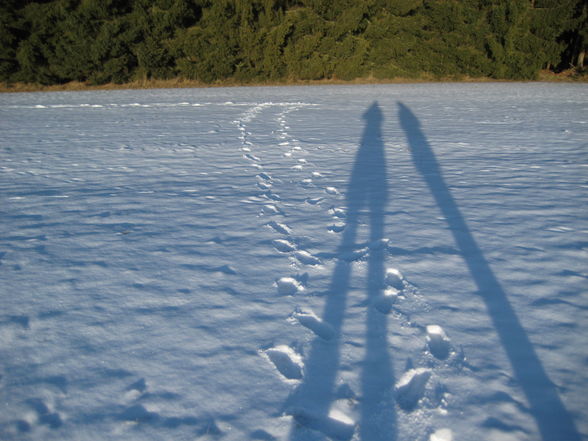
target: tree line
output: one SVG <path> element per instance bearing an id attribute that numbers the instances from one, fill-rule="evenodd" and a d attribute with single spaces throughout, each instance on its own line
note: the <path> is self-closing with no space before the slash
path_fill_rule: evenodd
<path id="1" fill-rule="evenodd" d="M 94 84 L 125 83 L 133 80 L 183 78 L 209 83 L 226 81 L 249 82 L 333 79 L 347 80 L 369 77 L 381 79 L 429 77 L 442 78 L 466 76 L 502 79 L 534 79 L 542 69 L 561 70 L 583 67 L 588 40 L 588 3 L 584 0 L 44 0 L 3 0 L 0 10 L 0 81 L 34 83 L 46 85 L 78 81 Z"/>

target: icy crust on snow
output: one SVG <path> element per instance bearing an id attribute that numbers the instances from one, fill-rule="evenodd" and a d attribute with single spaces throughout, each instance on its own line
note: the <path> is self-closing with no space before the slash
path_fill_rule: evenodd
<path id="1" fill-rule="evenodd" d="M 587 247 L 588 91 L 583 84 L 483 84 L 239 88 L 2 94 L 0 100 L 0 436 L 1 440 L 244 440 L 327 441 L 577 440 L 588 437 L 585 391 L 588 383 L 584 337 L 588 332 Z"/>

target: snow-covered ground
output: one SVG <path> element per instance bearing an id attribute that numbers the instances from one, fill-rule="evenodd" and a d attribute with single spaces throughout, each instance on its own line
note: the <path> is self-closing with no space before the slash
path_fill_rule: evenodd
<path id="1" fill-rule="evenodd" d="M 573 441 L 588 438 L 588 87 L 581 84 L 496 84 L 488 83 L 43 93 L 0 94 L 0 440 L 288 440 L 425 441 L 514 440 Z"/>

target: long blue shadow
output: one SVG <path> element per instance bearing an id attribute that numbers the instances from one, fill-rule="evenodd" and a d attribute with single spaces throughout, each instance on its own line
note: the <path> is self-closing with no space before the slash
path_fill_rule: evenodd
<path id="1" fill-rule="evenodd" d="M 384 236 L 384 212 L 387 199 L 387 182 L 385 158 L 381 132 L 383 117 L 377 101 L 363 114 L 366 124 L 346 192 L 347 217 L 341 243 L 337 252 L 337 261 L 332 277 L 322 317 L 333 329 L 333 337 L 327 340 L 317 337 L 313 342 L 306 362 L 304 379 L 288 400 L 284 412 L 293 416 L 295 421 L 290 432 L 290 441 L 302 441 L 308 428 L 316 430 L 333 439 L 348 440 L 354 435 L 355 426 L 329 416 L 329 411 L 334 400 L 350 398 L 348 390 L 335 388 L 336 375 L 339 368 L 341 336 L 352 269 L 352 262 L 348 257 L 355 248 L 360 216 L 369 216 L 370 242 L 377 244 Z M 392 366 L 387 347 L 387 317 L 370 305 L 379 297 L 384 286 L 384 247 L 373 246 L 369 253 L 368 262 L 368 303 L 364 360 L 362 364 L 361 382 L 362 392 L 359 401 L 361 407 L 359 433 L 362 441 L 396 441 L 396 421 L 392 391 L 394 382 Z"/>
<path id="2" fill-rule="evenodd" d="M 515 377 L 525 394 L 530 406 L 530 412 L 538 425 L 543 441 L 579 441 L 580 437 L 572 418 L 562 402 L 553 383 L 549 378 L 527 335 L 505 293 L 469 229 L 464 218 L 443 177 L 439 164 L 433 151 L 421 129 L 419 120 L 407 106 L 398 102 L 400 124 L 406 135 L 415 167 L 422 176 L 447 222 L 456 243 L 478 288 L 478 293 L 485 303 L 487 310 L 511 364 Z"/>

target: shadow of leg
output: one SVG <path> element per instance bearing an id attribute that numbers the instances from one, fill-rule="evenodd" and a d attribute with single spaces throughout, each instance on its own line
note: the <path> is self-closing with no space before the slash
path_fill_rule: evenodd
<path id="1" fill-rule="evenodd" d="M 515 377 L 523 390 L 529 403 L 531 412 L 539 428 L 543 441 L 579 441 L 580 437 L 570 414 L 563 404 L 556 390 L 555 386 L 549 378 L 527 335 L 505 293 L 469 229 L 444 179 L 435 155 L 420 127 L 420 122 L 407 106 L 398 102 L 400 123 L 406 135 L 415 167 L 422 176 L 447 222 L 456 243 L 472 277 L 478 288 L 478 293 L 484 301 L 488 312 L 504 349 L 510 361 Z"/>
<path id="2" fill-rule="evenodd" d="M 374 103 L 364 115 L 366 124 L 347 189 L 347 221 L 339 251 L 339 258 L 333 274 L 322 318 L 334 331 L 334 337 L 329 342 L 317 337 L 313 343 L 306 364 L 305 375 L 299 387 L 289 398 L 284 411 L 293 416 L 295 422 L 290 433 L 290 441 L 301 441 L 307 438 L 305 432 L 312 430 L 318 431 L 331 439 L 349 440 L 355 432 L 355 423 L 330 414 L 331 406 L 338 397 L 334 392 L 336 376 L 339 367 L 341 336 L 352 269 L 352 264 L 343 258 L 355 245 L 359 217 L 361 208 L 369 208 L 370 224 L 370 242 L 375 243 L 383 239 L 384 229 L 384 210 L 387 198 L 387 186 L 384 148 L 381 137 L 382 114 L 378 104 Z M 387 347 L 386 315 L 379 312 L 372 305 L 368 305 L 366 332 L 366 349 L 362 372 L 362 384 L 360 434 L 363 441 L 394 441 L 396 437 L 396 424 L 392 394 L 394 379 Z M 370 252 L 368 263 L 368 301 L 376 300 L 384 286 L 384 249 L 375 247 Z"/>

